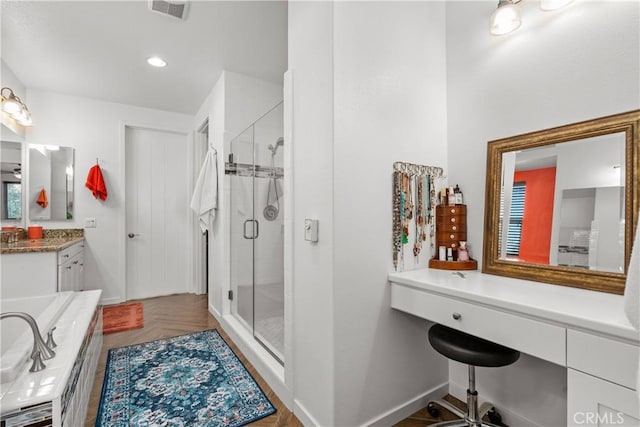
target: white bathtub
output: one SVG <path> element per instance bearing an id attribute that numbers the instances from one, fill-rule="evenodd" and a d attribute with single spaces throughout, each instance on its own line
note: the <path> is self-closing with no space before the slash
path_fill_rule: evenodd
<path id="1" fill-rule="evenodd" d="M 33 336 L 30 326 L 21 318 L 5 318 L 0 321 L 0 335 L 1 339 L 0 352 L 0 383 L 4 384 L 12 381 L 23 371 L 28 369 L 31 363 L 30 356 L 33 346 Z M 51 295 L 0 300 L 0 313 L 13 312 L 24 312 L 34 317 L 44 339 L 73 298 L 74 292 L 62 292 Z"/>

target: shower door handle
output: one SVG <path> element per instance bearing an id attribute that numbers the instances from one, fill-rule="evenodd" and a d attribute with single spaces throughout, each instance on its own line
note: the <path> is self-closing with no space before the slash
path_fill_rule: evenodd
<path id="1" fill-rule="evenodd" d="M 254 221 L 255 220 L 247 219 L 249 220 L 245 220 L 243 224 L 243 237 L 246 239 L 254 239 L 254 237 L 248 235 L 247 232 L 247 224 Z"/>
<path id="2" fill-rule="evenodd" d="M 246 239 L 254 239 L 258 238 L 259 234 L 259 222 L 256 220 L 249 219 L 245 221 L 244 220 L 243 231 L 243 237 Z M 247 224 L 251 222 L 252 224 L 252 230 L 251 235 L 247 235 Z"/>

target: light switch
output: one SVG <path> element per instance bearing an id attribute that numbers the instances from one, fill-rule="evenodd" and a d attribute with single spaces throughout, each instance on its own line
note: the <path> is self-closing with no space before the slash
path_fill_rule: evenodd
<path id="1" fill-rule="evenodd" d="M 318 219 L 305 219 L 305 241 L 318 242 Z"/>
<path id="2" fill-rule="evenodd" d="M 96 228 L 96 218 L 85 218 L 85 228 Z"/>

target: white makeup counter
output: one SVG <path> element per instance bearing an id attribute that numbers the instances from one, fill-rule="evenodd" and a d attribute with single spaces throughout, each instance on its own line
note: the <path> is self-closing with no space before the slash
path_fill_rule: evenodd
<path id="1" fill-rule="evenodd" d="M 495 342 L 567 368 L 567 425 L 585 425 L 584 413 L 621 425 L 640 426 L 640 406 L 636 388 L 639 360 L 640 334 L 629 323 L 624 313 L 622 296 L 485 274 L 475 271 L 455 272 L 445 270 L 424 269 L 390 274 L 392 308 Z"/>

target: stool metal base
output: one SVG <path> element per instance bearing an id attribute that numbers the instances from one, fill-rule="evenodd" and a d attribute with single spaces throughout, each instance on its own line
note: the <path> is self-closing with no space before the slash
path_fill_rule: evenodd
<path id="1" fill-rule="evenodd" d="M 438 400 L 429 401 L 429 405 L 434 404 L 436 404 L 442 408 L 443 408 L 449 411 L 455 415 L 460 418 L 464 418 L 466 417 L 466 413 L 461 410 L 447 401 L 442 399 L 438 399 Z"/>
<path id="2" fill-rule="evenodd" d="M 463 427 L 480 427 L 484 426 L 495 427 L 500 427 L 493 424 L 482 421 L 482 417 L 493 408 L 493 404 L 485 402 L 478 408 L 478 394 L 475 388 L 475 366 L 468 364 L 469 384 L 467 391 L 467 412 L 466 414 L 444 401 L 438 401 L 437 403 L 461 418 L 461 420 L 447 421 L 434 424 L 430 427 L 452 427 L 456 426 Z"/>
<path id="3" fill-rule="evenodd" d="M 430 425 L 430 427 L 471 427 L 469 426 L 478 427 L 499 427 L 499 426 L 492 424 L 484 422 L 480 424 L 471 424 L 464 420 L 456 420 L 452 421 L 447 421 Z"/>
<path id="4" fill-rule="evenodd" d="M 445 421 L 430 425 L 430 427 L 486 427 L 499 427 L 497 425 L 485 422 L 480 420 L 495 406 L 492 403 L 488 402 L 483 403 L 478 409 L 478 419 L 481 423 L 470 421 L 465 413 L 461 410 L 445 400 L 440 399 L 438 400 L 430 401 L 429 404 L 435 404 L 451 412 L 462 419 L 459 420 Z"/>

